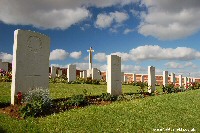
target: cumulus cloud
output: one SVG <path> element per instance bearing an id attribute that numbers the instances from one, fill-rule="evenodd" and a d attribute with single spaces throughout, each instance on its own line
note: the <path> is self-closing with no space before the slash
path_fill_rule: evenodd
<path id="1" fill-rule="evenodd" d="M 107 55 L 104 53 L 98 53 L 94 55 L 93 59 L 94 59 L 100 62 L 103 62 L 107 60 Z"/>
<path id="2" fill-rule="evenodd" d="M 146 73 L 147 72 L 147 68 L 141 67 L 143 66 L 134 65 L 130 65 L 122 64 L 121 67 L 122 72 L 135 73 Z"/>
<path id="3" fill-rule="evenodd" d="M 111 53 L 113 55 L 117 55 L 121 57 L 122 61 L 130 61 L 128 60 L 137 61 L 154 60 L 177 60 L 188 61 L 198 59 L 200 58 L 200 52 L 194 49 L 186 47 L 168 48 L 163 48 L 157 45 L 142 45 L 144 46 L 139 46 L 130 50 L 128 53 L 123 52 L 119 52 Z M 104 53 L 99 53 L 95 55 L 94 59 L 101 62 L 104 61 L 106 61 L 106 56 L 108 56 Z"/>
<path id="4" fill-rule="evenodd" d="M 19 0 L 15 1 L 1 0 L 0 9 L 0 21 L 1 21 L 7 24 L 22 25 L 32 25 L 35 27 L 43 28 L 48 29 L 66 29 L 71 26 L 84 20 L 91 16 L 91 15 L 90 11 L 86 8 L 93 6 L 102 8 L 116 5 L 120 5 L 122 6 L 135 2 L 137 2 L 137 0 L 110 0 L 104 1 L 100 0 L 96 1 L 86 0 L 62 0 L 54 1 L 44 0 L 40 1 L 36 0 L 33 1 L 29 0 Z"/>
<path id="5" fill-rule="evenodd" d="M 127 20 L 129 17 L 127 13 L 115 11 L 116 12 L 110 12 L 109 14 L 103 13 L 104 14 L 99 14 L 97 15 L 97 19 L 95 23 L 96 27 L 99 28 L 106 28 L 111 27 L 111 26 L 113 23 L 120 24 Z"/>
<path id="6" fill-rule="evenodd" d="M 183 68 L 183 65 L 179 64 L 181 63 L 173 62 L 168 62 L 164 64 L 166 65 L 165 66 L 168 68 L 175 69 L 179 68 Z"/>
<path id="7" fill-rule="evenodd" d="M 174 49 L 172 48 L 163 48 L 157 45 L 143 45 L 145 46 L 140 46 L 131 50 L 130 53 L 131 60 L 150 60 L 183 60 L 187 61 L 188 60 L 192 60 L 200 58 L 200 52 L 195 50 L 195 49 L 190 48 L 186 47 L 178 47 Z"/>
<path id="8" fill-rule="evenodd" d="M 120 56 L 122 61 L 128 61 L 130 58 L 130 54 L 122 52 L 114 52 L 116 53 L 111 53 L 111 55 L 116 55 Z"/>
<path id="9" fill-rule="evenodd" d="M 165 66 L 170 69 L 179 69 L 186 68 L 190 68 L 194 69 L 198 67 L 193 63 L 191 62 L 180 63 L 176 62 L 168 62 L 164 64 L 166 65 Z"/>
<path id="10" fill-rule="evenodd" d="M 13 56 L 10 54 L 2 52 L 0 52 L 0 60 L 1 58 L 3 62 L 12 62 L 12 60 Z"/>
<path id="11" fill-rule="evenodd" d="M 123 34 L 127 34 L 133 32 L 135 30 L 133 29 L 126 28 L 123 33 Z"/>
<path id="12" fill-rule="evenodd" d="M 138 32 L 146 36 L 152 36 L 162 40 L 173 40 L 183 38 L 191 35 L 199 31 L 200 29 L 200 18 L 199 20 L 200 12 L 200 1 L 198 0 L 182 1 L 184 0 L 175 0 L 177 1 L 171 0 L 164 1 L 156 0 L 142 0 L 142 5 L 146 7 L 148 11 L 146 12 L 142 12 L 140 15 L 141 21 L 139 26 L 138 27 Z"/>
<path id="13" fill-rule="evenodd" d="M 75 59 L 79 59 L 81 57 L 82 53 L 81 51 L 77 52 L 76 51 L 71 53 L 70 52 L 70 57 Z"/>
<path id="14" fill-rule="evenodd" d="M 50 60 L 62 60 L 66 59 L 66 58 L 69 54 L 69 53 L 62 49 L 57 49 L 53 50 L 50 54 Z"/>

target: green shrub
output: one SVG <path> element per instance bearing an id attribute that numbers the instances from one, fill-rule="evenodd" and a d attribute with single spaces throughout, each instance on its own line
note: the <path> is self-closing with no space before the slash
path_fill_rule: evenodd
<path id="1" fill-rule="evenodd" d="M 117 96 L 112 95 L 109 93 L 102 93 L 99 98 L 103 101 L 116 101 L 117 100 Z"/>
<path id="2" fill-rule="evenodd" d="M 135 95 L 134 94 L 130 95 L 122 94 L 123 95 L 119 95 L 117 98 L 117 101 L 127 101 L 135 99 Z"/>
<path id="3" fill-rule="evenodd" d="M 80 94 L 81 95 L 74 95 L 68 100 L 66 101 L 68 102 L 65 102 L 66 105 L 71 106 L 83 106 L 88 105 L 88 101 L 84 95 Z"/>
<path id="4" fill-rule="evenodd" d="M 50 111 L 52 104 L 52 102 L 50 98 L 49 97 L 49 90 L 47 89 L 37 88 L 29 91 L 25 94 L 24 94 L 23 98 L 23 102 L 26 104 L 19 109 L 21 110 L 19 110 L 22 117 L 29 117 L 27 116 L 35 117 L 41 115 L 48 114 L 49 110 Z"/>

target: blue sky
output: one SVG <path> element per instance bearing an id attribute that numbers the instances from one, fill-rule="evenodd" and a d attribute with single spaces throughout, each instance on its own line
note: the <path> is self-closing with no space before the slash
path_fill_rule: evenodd
<path id="1" fill-rule="evenodd" d="M 156 74 L 162 74 L 162 70 L 168 70 L 170 74 L 172 71 L 177 75 L 182 74 L 188 76 L 200 77 L 200 50 L 199 46 L 200 38 L 200 0 L 169 0 L 165 1 L 155 0 L 97 0 L 93 1 L 89 0 L 56 0 L 58 1 L 50 0 L 34 1 L 20 0 L 14 1 L 0 0 L 0 58 L 4 61 L 12 62 L 12 53 L 14 30 L 19 29 L 30 30 L 42 33 L 48 35 L 51 39 L 50 65 L 65 67 L 69 64 L 76 64 L 78 69 L 88 69 L 88 55 L 87 51 L 91 45 L 95 51 L 93 54 L 93 66 L 103 71 L 107 70 L 106 69 L 107 60 L 106 56 L 110 54 L 116 54 L 122 57 L 122 71 L 130 73 L 147 73 L 147 66 L 151 65 L 156 67 Z"/>

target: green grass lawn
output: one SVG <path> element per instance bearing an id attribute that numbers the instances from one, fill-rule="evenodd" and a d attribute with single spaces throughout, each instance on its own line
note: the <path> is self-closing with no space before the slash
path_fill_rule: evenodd
<path id="1" fill-rule="evenodd" d="M 200 89 L 181 93 L 163 95 L 159 96 L 149 97 L 142 99 L 137 99 L 130 101 L 113 102 L 112 104 L 104 106 L 94 106 L 96 105 L 89 106 L 79 109 L 75 109 L 56 114 L 41 118 L 29 118 L 25 120 L 19 120 L 15 119 L 3 114 L 0 114 L 0 132 L 14 132 L 18 133 L 29 132 L 53 132 L 51 133 L 58 132 L 102 132 L 154 132 L 153 129 L 168 129 L 166 128 L 174 129 L 181 128 L 190 129 L 194 128 L 196 132 L 200 132 L 200 101 Z M 50 84 L 50 92 L 52 98 L 62 98 L 70 96 L 74 94 L 82 94 L 84 88 L 92 95 L 98 95 L 106 91 L 106 85 L 80 85 L 58 84 Z M 0 83 L 0 100 L 4 102 L 9 102 L 10 98 L 10 83 Z M 127 93 L 132 92 L 136 92 L 137 88 L 129 85 L 123 85 L 123 92 Z"/>

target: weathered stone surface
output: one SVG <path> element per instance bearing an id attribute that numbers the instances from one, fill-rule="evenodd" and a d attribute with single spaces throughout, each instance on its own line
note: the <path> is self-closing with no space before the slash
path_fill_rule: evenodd
<path id="1" fill-rule="evenodd" d="M 148 84 L 149 88 L 148 86 L 148 92 L 151 93 L 155 91 L 155 80 L 156 82 L 155 77 L 155 67 L 151 66 L 148 66 Z"/>
<path id="2" fill-rule="evenodd" d="M 175 74 L 173 73 L 171 73 L 171 83 L 175 84 L 176 80 L 175 82 L 176 78 L 175 80 Z"/>
<path id="3" fill-rule="evenodd" d="M 76 79 L 76 65 L 74 65 L 70 64 L 72 65 L 68 65 L 67 74 L 68 82 L 73 81 L 77 80 Z"/>
<path id="4" fill-rule="evenodd" d="M 87 72 L 87 77 L 92 77 L 92 69 L 88 69 Z"/>
<path id="5" fill-rule="evenodd" d="M 144 75 L 141 75 L 141 82 L 144 82 Z"/>
<path id="6" fill-rule="evenodd" d="M 123 84 L 124 80 L 124 72 L 121 72 L 121 81 Z"/>
<path id="7" fill-rule="evenodd" d="M 83 72 L 80 72 L 80 78 L 83 78 Z"/>
<path id="8" fill-rule="evenodd" d="M 4 69 L 2 70 L 8 71 L 8 64 L 10 63 L 6 62 L 2 62 L 2 59 L 0 59 L 0 69 Z"/>
<path id="9" fill-rule="evenodd" d="M 60 68 L 58 71 L 58 77 L 62 76 L 62 70 Z"/>
<path id="10" fill-rule="evenodd" d="M 122 82 L 121 75 L 122 75 L 121 70 L 121 57 L 120 57 L 116 55 L 109 55 L 107 61 L 108 66 L 107 67 L 107 71 L 108 73 L 107 78 L 108 76 L 107 83 L 107 92 L 113 95 L 118 95 L 122 94 L 122 85 L 121 80 Z"/>
<path id="11" fill-rule="evenodd" d="M 100 71 L 96 68 L 92 68 L 92 79 L 95 80 L 100 80 L 102 78 L 100 74 Z"/>
<path id="12" fill-rule="evenodd" d="M 15 101 L 15 96 L 16 96 L 18 92 L 22 92 L 22 94 L 26 93 L 29 89 L 33 89 L 39 87 L 41 87 L 47 89 L 49 84 L 49 65 L 50 45 L 50 38 L 45 35 L 31 31 L 19 30 L 15 30 L 14 35 L 13 57 L 12 72 L 12 77 L 11 98 L 11 104 L 13 104 L 17 101 Z"/>
<path id="13" fill-rule="evenodd" d="M 182 75 L 179 75 L 179 87 L 182 87 Z"/>
<path id="14" fill-rule="evenodd" d="M 168 83 L 168 71 L 163 71 L 163 84 L 165 87 Z"/>
<path id="15" fill-rule="evenodd" d="M 85 69 L 83 72 L 83 78 L 86 79 L 87 77 L 87 71 Z"/>
<path id="16" fill-rule="evenodd" d="M 136 74 L 133 74 L 133 82 L 136 83 Z"/>
<path id="17" fill-rule="evenodd" d="M 57 68 L 53 66 L 51 66 L 51 78 L 56 78 L 56 70 Z"/>

